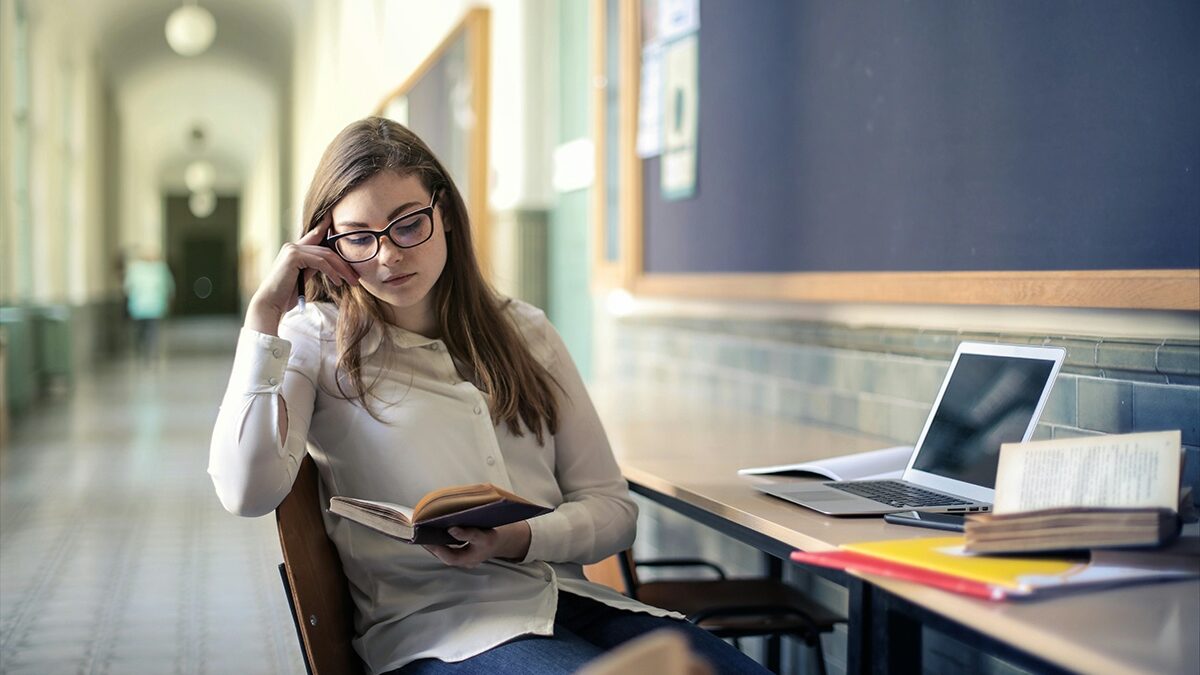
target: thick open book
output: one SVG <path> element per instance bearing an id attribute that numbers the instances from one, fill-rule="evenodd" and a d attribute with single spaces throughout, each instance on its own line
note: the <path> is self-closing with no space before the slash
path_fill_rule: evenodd
<path id="1" fill-rule="evenodd" d="M 331 498 L 329 510 L 333 513 L 407 543 L 422 544 L 453 544 L 462 543 L 447 532 L 449 527 L 465 527 L 487 529 L 531 518 L 551 512 L 551 508 L 530 502 L 512 493 L 488 483 L 448 487 L 429 492 L 413 508 L 384 502 L 338 496 Z"/>
<path id="2" fill-rule="evenodd" d="M 897 446 L 883 449 L 833 457 L 804 463 L 744 468 L 738 471 L 738 475 L 765 476 L 817 476 L 836 481 L 868 479 L 888 479 L 899 478 L 908 464 L 914 448 L 910 446 Z"/>
<path id="3" fill-rule="evenodd" d="M 967 551 L 1005 553 L 1162 545 L 1177 535 L 1180 528 L 1178 513 L 1182 453 L 1179 431 L 1087 437 L 1002 445 L 998 466 L 993 513 L 969 516 L 965 529 Z"/>

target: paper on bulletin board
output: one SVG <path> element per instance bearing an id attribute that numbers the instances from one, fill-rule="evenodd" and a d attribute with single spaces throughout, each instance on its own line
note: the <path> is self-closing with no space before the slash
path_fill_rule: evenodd
<path id="1" fill-rule="evenodd" d="M 695 32 L 667 45 L 663 57 L 664 94 L 663 99 L 663 155 L 661 165 L 661 187 L 664 198 L 673 200 L 689 198 L 695 194 L 698 126 L 698 38 Z"/>
<path id="2" fill-rule="evenodd" d="M 700 23 L 699 0 L 658 0 L 658 13 L 657 38 L 667 42 L 684 35 L 698 31 Z"/>
<path id="3" fill-rule="evenodd" d="M 639 157 L 643 159 L 659 155 L 662 151 L 663 117 L 662 101 L 663 87 L 662 49 L 657 45 L 647 47 L 643 50 L 639 96 L 637 146 L 636 150 Z"/>

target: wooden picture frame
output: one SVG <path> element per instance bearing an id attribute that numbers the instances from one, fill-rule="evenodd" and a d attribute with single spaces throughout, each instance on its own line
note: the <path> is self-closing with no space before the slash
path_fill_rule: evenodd
<path id="1" fill-rule="evenodd" d="M 463 101 L 431 101 L 431 105 L 446 105 L 446 117 L 454 118 L 458 112 L 460 118 L 470 120 L 469 128 L 462 129 L 463 136 L 454 138 L 456 148 L 460 143 L 465 153 L 465 166 L 460 167 L 461 175 L 453 176 L 463 193 L 471 222 L 478 260 L 486 276 L 491 268 L 491 232 L 488 201 L 490 78 L 490 10 L 482 6 L 470 9 L 445 37 L 403 82 L 384 97 L 373 111 L 373 115 L 384 116 L 400 102 L 404 102 L 403 108 L 408 109 L 407 99 L 444 66 L 451 55 L 463 56 L 462 86 L 456 91 Z M 427 135 L 427 130 L 419 129 L 419 121 L 412 129 L 431 145 L 449 171 L 456 173 L 454 158 L 449 156 L 446 148 L 434 147 L 436 140 Z M 448 107 L 457 104 L 464 108 L 460 111 L 451 111 Z M 398 120 L 407 125 L 409 120 Z"/>

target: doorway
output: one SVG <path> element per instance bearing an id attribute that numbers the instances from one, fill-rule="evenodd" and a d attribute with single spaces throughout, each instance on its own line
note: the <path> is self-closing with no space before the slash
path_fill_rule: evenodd
<path id="1" fill-rule="evenodd" d="M 238 264 L 239 196 L 218 196 L 216 207 L 210 215 L 199 219 L 188 209 L 188 195 L 169 195 L 165 198 L 166 228 L 166 259 L 175 278 L 176 289 L 172 312 L 174 317 L 225 315 L 236 315 L 240 313 L 238 290 L 239 268 Z"/>

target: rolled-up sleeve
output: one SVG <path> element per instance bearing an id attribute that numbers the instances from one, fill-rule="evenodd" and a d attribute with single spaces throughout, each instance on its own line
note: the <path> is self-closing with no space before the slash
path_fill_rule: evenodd
<path id="1" fill-rule="evenodd" d="M 243 328 L 240 334 L 230 379 L 214 426 L 208 470 L 221 503 L 231 513 L 246 516 L 258 516 L 271 512 L 290 491 L 298 466 L 306 451 L 306 439 L 316 393 L 315 384 L 319 357 L 310 352 L 320 349 L 313 331 L 304 329 L 307 322 L 289 317 L 281 327 L 281 338 Z M 280 406 L 285 406 L 288 417 L 287 438 L 281 438 L 279 431 Z"/>
<path id="2" fill-rule="evenodd" d="M 636 533 L 637 509 L 615 459 L 605 432 L 582 379 L 559 334 L 547 321 L 544 339 L 550 353 L 549 371 L 561 387 L 559 403 L 559 424 L 555 437 L 555 472 L 564 500 L 552 513 L 530 520 L 531 539 L 526 561 L 593 563 L 631 547 Z"/>

